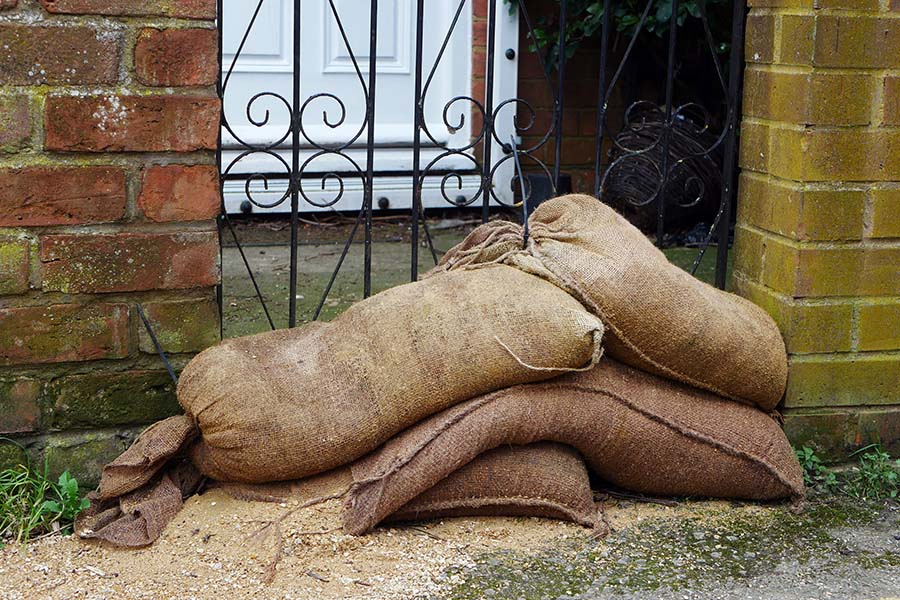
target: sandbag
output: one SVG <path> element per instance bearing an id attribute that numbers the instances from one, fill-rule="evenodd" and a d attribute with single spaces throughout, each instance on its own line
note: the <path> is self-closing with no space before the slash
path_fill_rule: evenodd
<path id="1" fill-rule="evenodd" d="M 377 447 L 398 432 L 428 416 L 475 396 L 519 383 L 543 380 L 567 371 L 589 367 L 599 358 L 602 323 L 560 288 L 505 265 L 469 272 L 450 273 L 393 288 L 354 305 L 333 321 L 227 340 L 198 354 L 183 371 L 177 390 L 179 403 L 196 422 L 202 439 L 191 447 L 191 459 L 206 476 L 222 481 L 265 482 L 301 478 L 349 463 Z"/>
<path id="2" fill-rule="evenodd" d="M 608 355 L 629 365 L 737 400 L 753 403 L 765 410 L 772 410 L 784 394 L 787 375 L 787 360 L 784 344 L 776 324 L 763 310 L 741 297 L 716 289 L 675 266 L 641 232 L 611 208 L 587 195 L 567 195 L 542 203 L 531 216 L 527 247 L 523 249 L 522 227 L 505 221 L 490 222 L 474 230 L 463 242 L 449 251 L 432 273 L 468 269 L 484 264 L 505 263 L 545 278 L 571 293 L 603 321 L 608 332 L 604 342 Z"/>
<path id="3" fill-rule="evenodd" d="M 77 516 L 74 530 L 82 538 L 103 540 L 118 546 L 137 547 L 148 545 L 157 539 L 165 527 L 182 508 L 184 499 L 196 492 L 203 479 L 198 470 L 186 459 L 166 466 L 157 476 L 133 491 L 110 499 L 102 499 L 95 491 L 87 495 L 91 505 Z"/>
<path id="4" fill-rule="evenodd" d="M 804 494 L 802 471 L 790 445 L 777 423 L 763 411 L 623 365 L 605 358 L 591 371 L 567 375 L 549 382 L 515 386 L 462 403 L 429 418 L 403 432 L 352 466 L 354 481 L 343 512 L 344 529 L 362 535 L 411 500 L 482 453 L 504 444 L 528 444 L 544 440 L 570 445 L 579 451 L 591 469 L 604 480 L 626 489 L 653 495 L 692 496 L 761 500 L 800 499 Z"/>
<path id="5" fill-rule="evenodd" d="M 500 447 L 477 457 L 465 466 L 409 502 L 387 520 L 394 521 L 422 520 L 461 516 L 531 516 L 566 520 L 597 529 L 603 524 L 598 507 L 594 504 L 588 475 L 583 460 L 572 448 L 558 444 L 538 443 L 525 446 Z M 345 466 L 306 479 L 257 484 L 205 481 L 190 461 L 181 459 L 170 463 L 156 476 L 136 490 L 110 500 L 101 500 L 96 493 L 88 494 L 92 505 L 78 516 L 74 529 L 81 538 L 102 540 L 116 546 L 139 547 L 153 543 L 182 508 L 184 499 L 198 491 L 202 483 L 206 489 L 217 488 L 240 500 L 259 502 L 313 502 L 338 496 L 350 489 L 352 482 L 352 467 Z"/>
<path id="6" fill-rule="evenodd" d="M 540 517 L 571 521 L 588 527 L 597 528 L 601 525 L 598 506 L 594 503 L 588 473 L 582 459 L 572 447 L 554 443 L 540 442 L 534 444 L 498 447 L 479 456 L 404 505 L 388 517 L 387 521 L 414 521 L 469 516 L 519 516 Z"/>

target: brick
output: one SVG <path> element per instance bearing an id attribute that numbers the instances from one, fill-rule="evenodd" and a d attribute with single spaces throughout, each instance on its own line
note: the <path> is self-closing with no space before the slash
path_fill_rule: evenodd
<path id="1" fill-rule="evenodd" d="M 796 297 L 835 296 L 853 296 L 858 294 L 862 277 L 862 264 L 866 254 L 862 248 L 806 248 L 799 252 L 799 262 L 798 273 L 793 292 Z"/>
<path id="2" fill-rule="evenodd" d="M 884 109 L 883 124 L 889 126 L 900 126 L 900 77 L 896 76 L 887 76 L 884 81 L 883 95 Z"/>
<path id="3" fill-rule="evenodd" d="M 820 355 L 794 356 L 790 358 L 788 383 L 785 401 L 786 407 L 802 407 L 887 405 L 900 403 L 900 356 L 893 354 L 840 354 L 825 356 Z"/>
<path id="4" fill-rule="evenodd" d="M 26 292 L 29 286 L 29 274 L 30 244 L 27 238 L 14 236 L 0 235 L 0 295 L 20 294 Z"/>
<path id="5" fill-rule="evenodd" d="M 0 39 L 4 40 L 0 48 L 0 84 L 13 85 L 43 85 L 110 84 L 118 81 L 119 48 L 116 40 L 90 27 L 57 27 L 26 25 L 0 25 Z"/>
<path id="6" fill-rule="evenodd" d="M 215 29 L 172 29 L 168 30 L 144 29 L 139 35 L 135 46 L 134 55 L 135 73 L 141 83 L 151 86 L 207 86 L 216 84 L 218 76 L 218 35 Z"/>
<path id="7" fill-rule="evenodd" d="M 788 353 L 796 354 L 822 353 L 851 350 L 852 332 L 852 317 L 853 307 L 851 302 L 813 301 L 796 300 L 790 296 L 780 294 L 737 273 L 733 280 L 733 288 L 735 292 L 761 307 L 773 318 L 783 335 Z"/>
<path id="8" fill-rule="evenodd" d="M 49 363 L 126 357 L 128 353 L 129 308 L 122 304 L 93 304 L 89 305 L 60 304 L 40 307 L 24 307 L 0 309 L 0 365 Z"/>
<path id="9" fill-rule="evenodd" d="M 893 407 L 882 410 L 866 410 L 859 413 L 858 437 L 855 441 L 856 447 L 862 447 L 872 444 L 879 444 L 893 457 L 900 456 L 900 407 Z"/>
<path id="10" fill-rule="evenodd" d="M 893 68 L 900 67 L 900 20 L 856 15 L 823 14 L 816 17 L 815 46 L 813 60 L 814 66 L 857 68 Z"/>
<path id="11" fill-rule="evenodd" d="M 796 239 L 808 241 L 861 240 L 863 233 L 866 197 L 865 192 L 858 190 L 804 189 L 801 194 L 801 205 Z"/>
<path id="12" fill-rule="evenodd" d="M 869 410 L 789 409 L 784 415 L 784 427 L 786 435 L 794 447 L 808 446 L 814 449 L 819 457 L 828 462 L 836 463 L 849 461 L 853 453 L 863 447 L 873 444 L 880 444 L 893 456 L 900 454 L 900 407 L 888 407 L 883 409 Z"/>
<path id="13" fill-rule="evenodd" d="M 789 238 L 806 241 L 858 240 L 862 238 L 863 233 L 866 196 L 862 190 L 811 189 L 807 186 L 775 178 L 744 172 L 740 178 L 738 210 L 739 221 Z"/>
<path id="14" fill-rule="evenodd" d="M 213 20 L 216 15 L 216 0 L 39 0 L 48 12 L 66 14 L 86 14 L 120 16 L 157 16 Z"/>
<path id="15" fill-rule="evenodd" d="M 778 127 L 768 127 L 768 154 L 765 158 L 765 169 L 772 174 L 783 178 L 801 181 L 893 181 L 900 170 L 900 130 L 879 130 L 848 128 L 830 129 L 801 129 Z"/>
<path id="16" fill-rule="evenodd" d="M 807 65 L 811 62 L 814 51 L 814 42 L 818 41 L 815 16 L 810 15 L 781 15 L 781 36 L 776 63 L 786 65 Z"/>
<path id="17" fill-rule="evenodd" d="M 733 249 L 734 261 L 734 271 L 754 281 L 761 281 L 764 236 L 753 230 L 747 228 L 739 223 L 735 228 Z"/>
<path id="18" fill-rule="evenodd" d="M 752 66 L 745 70 L 744 82 L 743 111 L 745 115 L 789 123 L 827 125 L 865 125 L 870 123 L 873 98 L 874 79 L 867 74 L 825 73 L 808 73 L 775 71 L 768 68 Z"/>
<path id="19" fill-rule="evenodd" d="M 900 188 L 880 189 L 871 189 L 872 215 L 871 227 L 868 235 L 872 238 L 900 238 Z"/>
<path id="20" fill-rule="evenodd" d="M 839 9 L 861 11 L 870 11 L 877 12 L 881 10 L 881 0 L 816 0 L 815 8 L 822 9 Z"/>
<path id="21" fill-rule="evenodd" d="M 175 289 L 214 286 L 218 281 L 218 246 L 215 232 L 188 232 L 171 234 L 127 233 L 104 235 L 48 235 L 41 237 L 41 261 L 43 265 L 43 290 L 48 291 L 60 291 L 66 293 L 94 293 L 163 289 Z"/>
<path id="22" fill-rule="evenodd" d="M 168 353 L 198 352 L 219 342 L 219 321 L 217 304 L 212 298 L 151 303 L 144 304 L 142 307 L 163 350 Z M 156 354 L 156 350 L 144 327 L 139 329 L 140 351 Z"/>
<path id="23" fill-rule="evenodd" d="M 762 269 L 760 281 L 767 286 L 778 292 L 788 295 L 793 295 L 796 287 L 800 265 L 800 256 L 799 249 L 786 241 L 772 237 L 767 237 L 764 241 L 763 248 Z"/>
<path id="24" fill-rule="evenodd" d="M 45 127 L 45 149 L 57 151 L 113 152 L 117 151 L 182 152 L 216 148 L 219 123 L 219 102 L 217 98 L 192 96 L 128 96 L 102 95 L 98 96 L 49 96 L 46 100 Z"/>
<path id="25" fill-rule="evenodd" d="M 804 73 L 795 73 L 781 72 L 750 66 L 744 71 L 743 103 L 743 114 L 768 119 L 798 123 L 805 123 L 808 117 L 809 101 L 809 76 Z"/>
<path id="26" fill-rule="evenodd" d="M 125 218 L 126 202 L 126 185 L 125 170 L 115 167 L 27 167 L 19 169 L 0 169 L 0 226 L 32 226 L 65 225 L 110 222 Z"/>
<path id="27" fill-rule="evenodd" d="M 770 127 L 760 123 L 745 120 L 741 127 L 741 137 L 739 147 L 739 166 L 745 170 L 767 173 L 770 150 Z"/>
<path id="28" fill-rule="evenodd" d="M 98 484 L 103 466 L 107 464 L 124 452 L 136 435 L 136 432 L 122 431 L 97 431 L 84 433 L 59 433 L 51 436 L 47 442 L 44 453 L 48 466 L 48 476 L 54 480 L 67 469 L 78 482 L 81 490 L 89 490 Z"/>
<path id="29" fill-rule="evenodd" d="M 7 434 L 33 432 L 39 428 L 40 418 L 40 411 L 38 402 L 42 386 L 41 382 L 33 379 L 22 378 L 17 380 L 9 381 L 0 381 L 0 435 Z"/>
<path id="30" fill-rule="evenodd" d="M 144 170 L 138 204 L 146 218 L 155 222 L 176 221 L 188 221 L 212 219 L 219 215 L 221 202 L 218 171 L 215 166 L 201 165 L 192 166 L 174 165 L 152 166 Z"/>
<path id="31" fill-rule="evenodd" d="M 852 305 L 848 303 L 794 302 L 788 308 L 789 319 L 784 336 L 788 352 L 794 354 L 840 352 L 851 351 L 852 323 Z"/>
<path id="32" fill-rule="evenodd" d="M 900 298 L 871 304 L 859 304 L 859 336 L 858 343 L 860 351 L 900 350 Z"/>
<path id="33" fill-rule="evenodd" d="M 14 152 L 26 146 L 30 140 L 32 132 L 32 128 L 29 104 L 30 98 L 26 95 L 21 94 L 17 95 L 6 95 L 0 96 L 0 152 Z"/>
<path id="34" fill-rule="evenodd" d="M 770 14 L 751 13 L 746 19 L 745 56 L 748 63 L 773 63 L 775 44 L 775 17 Z"/>
<path id="35" fill-rule="evenodd" d="M 57 379 L 48 384 L 46 395 L 51 405 L 47 419 L 49 426 L 55 429 L 63 429 L 133 425 L 153 422 L 181 412 L 175 394 L 175 385 L 166 371 L 139 371 L 104 372 L 70 376 Z"/>
<path id="36" fill-rule="evenodd" d="M 859 274 L 858 294 L 866 296 L 900 296 L 900 246 L 880 247 L 866 248 L 863 253 L 862 268 Z"/>
<path id="37" fill-rule="evenodd" d="M 19 466 L 23 466 L 27 464 L 35 464 L 30 459 L 29 452 L 18 445 L 11 440 L 5 440 L 0 437 L 0 469 L 14 468 Z"/>
<path id="38" fill-rule="evenodd" d="M 805 446 L 812 448 L 820 458 L 829 462 L 840 462 L 846 460 L 857 447 L 855 442 L 858 437 L 858 416 L 849 411 L 822 410 L 818 411 L 800 410 L 789 410 L 784 413 L 784 431 L 790 442 L 796 449 Z"/>

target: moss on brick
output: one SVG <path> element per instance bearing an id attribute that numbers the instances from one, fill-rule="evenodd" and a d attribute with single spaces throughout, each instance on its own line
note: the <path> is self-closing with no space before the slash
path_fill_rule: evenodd
<path id="1" fill-rule="evenodd" d="M 150 303 L 143 306 L 147 317 L 151 324 L 155 334 L 164 351 L 174 353 L 197 352 L 217 343 L 219 339 L 219 321 L 217 305 L 212 298 L 203 299 Z M 139 331 L 140 339 L 140 349 L 144 352 L 155 354 L 156 350 L 145 328 L 141 327 Z"/>
<path id="2" fill-rule="evenodd" d="M 847 354 L 799 356 L 791 358 L 785 403 L 786 407 L 810 407 L 880 405 L 900 404 L 900 355 L 867 353 L 863 354 Z"/>
<path id="3" fill-rule="evenodd" d="M 42 386 L 42 382 L 32 379 L 21 378 L 14 380 L 0 381 L 0 434 L 31 432 L 39 428 L 40 412 L 38 402 Z"/>
<path id="4" fill-rule="evenodd" d="M 129 371 L 125 372 L 104 372 L 93 374 L 64 377 L 50 383 L 45 394 L 47 406 L 46 420 L 50 427 L 58 429 L 101 427 L 149 423 L 181 412 L 175 396 L 175 387 L 166 371 Z"/>
<path id="5" fill-rule="evenodd" d="M 815 450 L 817 455 L 830 462 L 837 462 L 845 459 L 856 447 L 855 442 L 857 435 L 857 417 L 853 412 L 828 410 L 814 411 L 789 411 L 784 416 L 784 430 L 792 445 L 797 448 L 807 446 Z"/>
<path id="6" fill-rule="evenodd" d="M 50 475 L 54 479 L 67 469 L 78 481 L 83 488 L 94 487 L 99 481 L 101 471 L 103 466 L 114 459 L 125 450 L 134 436 L 134 432 L 99 431 L 97 432 L 70 434 L 60 434 L 49 437 L 44 452 Z"/>
<path id="7" fill-rule="evenodd" d="M 28 289 L 29 244 L 28 239 L 0 236 L 0 295 L 25 293 Z"/>

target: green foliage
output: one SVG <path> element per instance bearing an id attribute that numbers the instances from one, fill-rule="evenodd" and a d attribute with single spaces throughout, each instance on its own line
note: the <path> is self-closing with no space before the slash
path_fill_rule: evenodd
<path id="1" fill-rule="evenodd" d="M 802 468 L 804 483 L 807 487 L 820 487 L 830 491 L 834 490 L 837 485 L 837 479 L 834 472 L 826 468 L 822 461 L 811 448 L 805 446 L 800 449 L 795 449 L 795 453 Z"/>
<path id="2" fill-rule="evenodd" d="M 852 456 L 859 455 L 857 464 L 845 471 L 836 472 L 826 467 L 812 449 L 806 446 L 794 450 L 802 468 L 805 485 L 811 488 L 831 492 L 836 492 L 857 500 L 873 500 L 896 499 L 900 496 L 900 459 L 894 460 L 879 444 L 872 444 L 854 452 Z"/>
<path id="3" fill-rule="evenodd" d="M 48 478 L 46 462 L 42 471 L 35 471 L 25 464 L 0 471 L 0 544 L 7 541 L 25 543 L 34 536 L 55 532 L 70 533 L 75 517 L 83 510 L 89 506 L 89 501 L 81 497 L 77 481 L 66 471 L 54 482 Z"/>
<path id="4" fill-rule="evenodd" d="M 674 0 L 652 0 L 649 6 L 645 0 L 625 0 L 616 3 L 609 20 L 617 31 L 629 37 L 634 35 L 646 12 L 641 32 L 660 38 L 669 32 Z M 602 0 L 569 0 L 566 24 L 566 59 L 571 58 L 582 41 L 600 33 L 603 19 L 604 9 Z M 531 51 L 546 51 L 548 64 L 554 64 L 558 55 L 558 25 L 542 16 L 535 25 L 534 38 Z M 679 4 L 676 19 L 679 27 L 690 18 L 700 18 L 704 7 L 708 13 L 715 5 L 729 5 L 732 0 L 682 0 Z M 718 31 L 717 21 L 709 14 L 711 29 L 716 39 L 730 39 L 728 32 Z M 719 43 L 715 50 L 720 53 L 726 53 L 729 47 L 728 43 Z M 509 5 L 510 13 L 514 12 L 520 0 L 505 0 Z"/>
<path id="5" fill-rule="evenodd" d="M 889 498 L 896 499 L 900 490 L 900 459 L 892 460 L 889 454 L 879 446 L 874 444 L 859 450 L 853 454 L 861 454 L 858 464 L 852 468 L 846 477 L 842 490 L 847 495 L 856 499 L 863 499 L 876 500 Z"/>

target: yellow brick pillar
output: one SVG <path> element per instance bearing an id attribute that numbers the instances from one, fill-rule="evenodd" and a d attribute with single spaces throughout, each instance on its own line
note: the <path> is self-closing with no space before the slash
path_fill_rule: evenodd
<path id="1" fill-rule="evenodd" d="M 790 356 L 789 381 L 784 404 L 785 428 L 795 445 L 807 444 L 838 460 L 864 444 L 881 441 L 894 455 L 900 455 L 900 0 L 749 0 L 741 146 L 741 169 L 733 285 L 737 292 L 766 308 L 782 328 Z"/>

